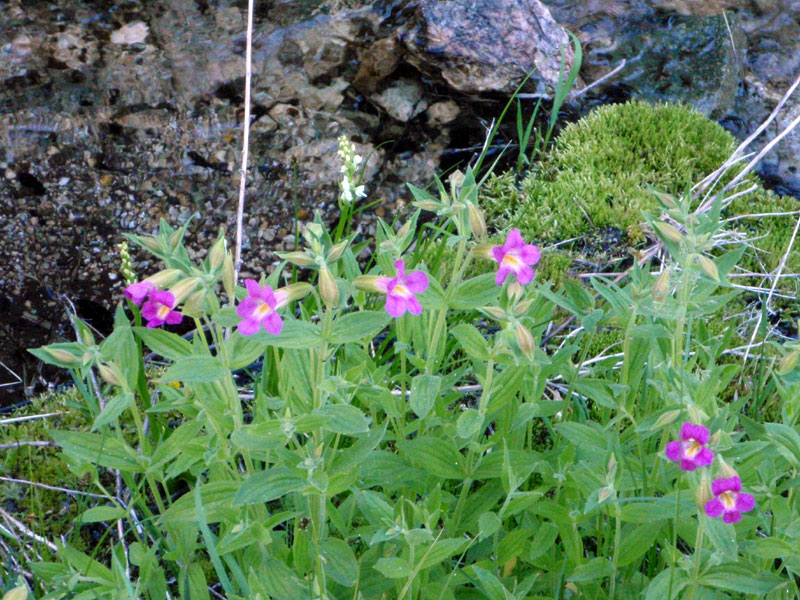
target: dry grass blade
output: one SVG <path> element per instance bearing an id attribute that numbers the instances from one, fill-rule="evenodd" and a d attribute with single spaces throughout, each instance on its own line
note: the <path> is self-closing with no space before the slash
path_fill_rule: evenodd
<path id="1" fill-rule="evenodd" d="M 46 545 L 53 551 L 57 552 L 58 548 L 55 544 L 39 535 L 29 529 L 21 522 L 1 508 L 0 509 L 0 516 L 11 526 L 24 536 Z"/>

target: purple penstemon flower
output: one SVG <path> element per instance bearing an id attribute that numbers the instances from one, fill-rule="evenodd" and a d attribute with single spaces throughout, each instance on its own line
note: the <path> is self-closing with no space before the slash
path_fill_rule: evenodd
<path id="1" fill-rule="evenodd" d="M 709 440 L 709 432 L 706 427 L 686 422 L 681 426 L 681 440 L 667 443 L 666 448 L 666 455 L 671 461 L 679 463 L 680 468 L 684 471 L 694 471 L 699 467 L 706 466 L 712 463 L 714 456 L 713 452 L 705 446 Z"/>
<path id="2" fill-rule="evenodd" d="M 502 285 L 509 274 L 513 274 L 521 285 L 527 285 L 533 278 L 535 273 L 532 267 L 540 261 L 540 250 L 534 245 L 525 243 L 518 229 L 514 228 L 509 232 L 505 242 L 502 246 L 496 246 L 491 249 L 491 256 L 499 265 L 496 277 L 496 285 Z"/>
<path id="3" fill-rule="evenodd" d="M 378 277 L 374 283 L 375 289 L 381 293 L 386 294 L 386 311 L 393 317 L 400 317 L 407 311 L 416 316 L 422 312 L 422 308 L 415 295 L 423 292 L 427 289 L 429 282 L 427 275 L 421 271 L 416 271 L 406 274 L 403 259 L 393 262 L 398 274 L 394 277 Z"/>
<path id="4" fill-rule="evenodd" d="M 261 327 L 272 335 L 279 335 L 283 327 L 283 321 L 276 311 L 289 302 L 289 294 L 282 290 L 274 290 L 268 285 L 260 286 L 254 279 L 246 279 L 245 284 L 248 294 L 236 308 L 237 315 L 243 319 L 239 324 L 237 328 L 240 334 L 244 336 L 252 335 L 258 332 Z"/>
<path id="5" fill-rule="evenodd" d="M 180 323 L 183 319 L 183 315 L 175 310 L 176 300 L 174 295 L 169 291 L 152 290 L 149 296 L 149 300 L 145 302 L 142 308 L 142 317 L 148 320 L 147 325 L 148 328 L 154 328 L 166 323 L 172 325 Z"/>
<path id="6" fill-rule="evenodd" d="M 753 510 L 755 506 L 755 500 L 752 495 L 741 492 L 741 479 L 737 476 L 715 479 L 712 484 L 712 492 L 716 496 L 705 504 L 705 513 L 712 518 L 722 517 L 724 522 L 729 524 L 739 522 L 742 518 L 741 513 Z"/>

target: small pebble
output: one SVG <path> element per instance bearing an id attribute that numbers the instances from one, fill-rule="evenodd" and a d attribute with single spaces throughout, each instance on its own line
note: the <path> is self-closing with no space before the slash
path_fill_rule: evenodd
<path id="1" fill-rule="evenodd" d="M 71 181 L 69 177 L 61 177 L 58 182 L 59 187 L 60 186 L 64 186 Z"/>

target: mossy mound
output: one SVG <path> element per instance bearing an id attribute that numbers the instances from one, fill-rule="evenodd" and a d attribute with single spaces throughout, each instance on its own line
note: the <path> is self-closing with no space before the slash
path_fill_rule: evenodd
<path id="1" fill-rule="evenodd" d="M 617 248 L 623 254 L 644 240 L 641 229 L 642 211 L 655 211 L 657 204 L 648 187 L 677 196 L 721 165 L 737 147 L 734 138 L 720 126 L 689 107 L 677 104 L 652 105 L 640 100 L 601 107 L 579 121 L 565 128 L 546 157 L 518 182 L 518 174 L 511 172 L 491 177 L 484 186 L 482 204 L 496 228 L 518 227 L 526 238 L 547 244 L 572 239 L 582 240 L 593 232 L 612 229 L 622 232 L 626 248 Z M 783 216 L 736 221 L 731 225 L 753 239 L 759 251 L 749 256 L 742 264 L 743 268 L 759 272 L 770 271 L 777 266 L 788 244 L 794 224 L 794 218 Z M 759 186 L 757 190 L 735 200 L 727 209 L 727 215 L 786 212 L 800 209 L 800 202 L 790 197 L 779 197 L 760 186 L 755 175 L 746 180 Z M 586 257 L 580 243 L 560 248 L 557 253 Z M 800 271 L 800 253 L 795 253 L 786 267 L 792 272 Z M 723 183 L 735 176 L 740 166 L 728 172 Z"/>

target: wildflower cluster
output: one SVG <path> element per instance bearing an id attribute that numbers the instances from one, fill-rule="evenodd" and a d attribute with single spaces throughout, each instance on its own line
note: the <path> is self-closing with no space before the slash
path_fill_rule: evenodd
<path id="1" fill-rule="evenodd" d="M 363 160 L 361 156 L 356 154 L 354 145 L 344 136 L 339 137 L 339 145 L 338 154 L 343 163 L 340 169 L 342 177 L 339 183 L 340 193 L 339 197 L 340 203 L 348 205 L 366 196 L 364 185 L 359 184 L 358 169 Z"/>
<path id="2" fill-rule="evenodd" d="M 705 513 L 713 519 L 722 516 L 724 523 L 735 523 L 741 520 L 741 513 L 753 510 L 755 506 L 755 501 L 752 495 L 741 492 L 741 481 L 737 473 L 723 461 L 722 466 L 724 477 L 715 479 L 710 487 L 715 497 L 703 502 Z M 681 439 L 669 442 L 666 446 L 666 457 L 679 465 L 683 471 L 694 471 L 699 468 L 711 465 L 714 459 L 714 453 L 706 446 L 710 438 L 709 431 L 705 426 L 686 422 L 681 426 Z"/>

